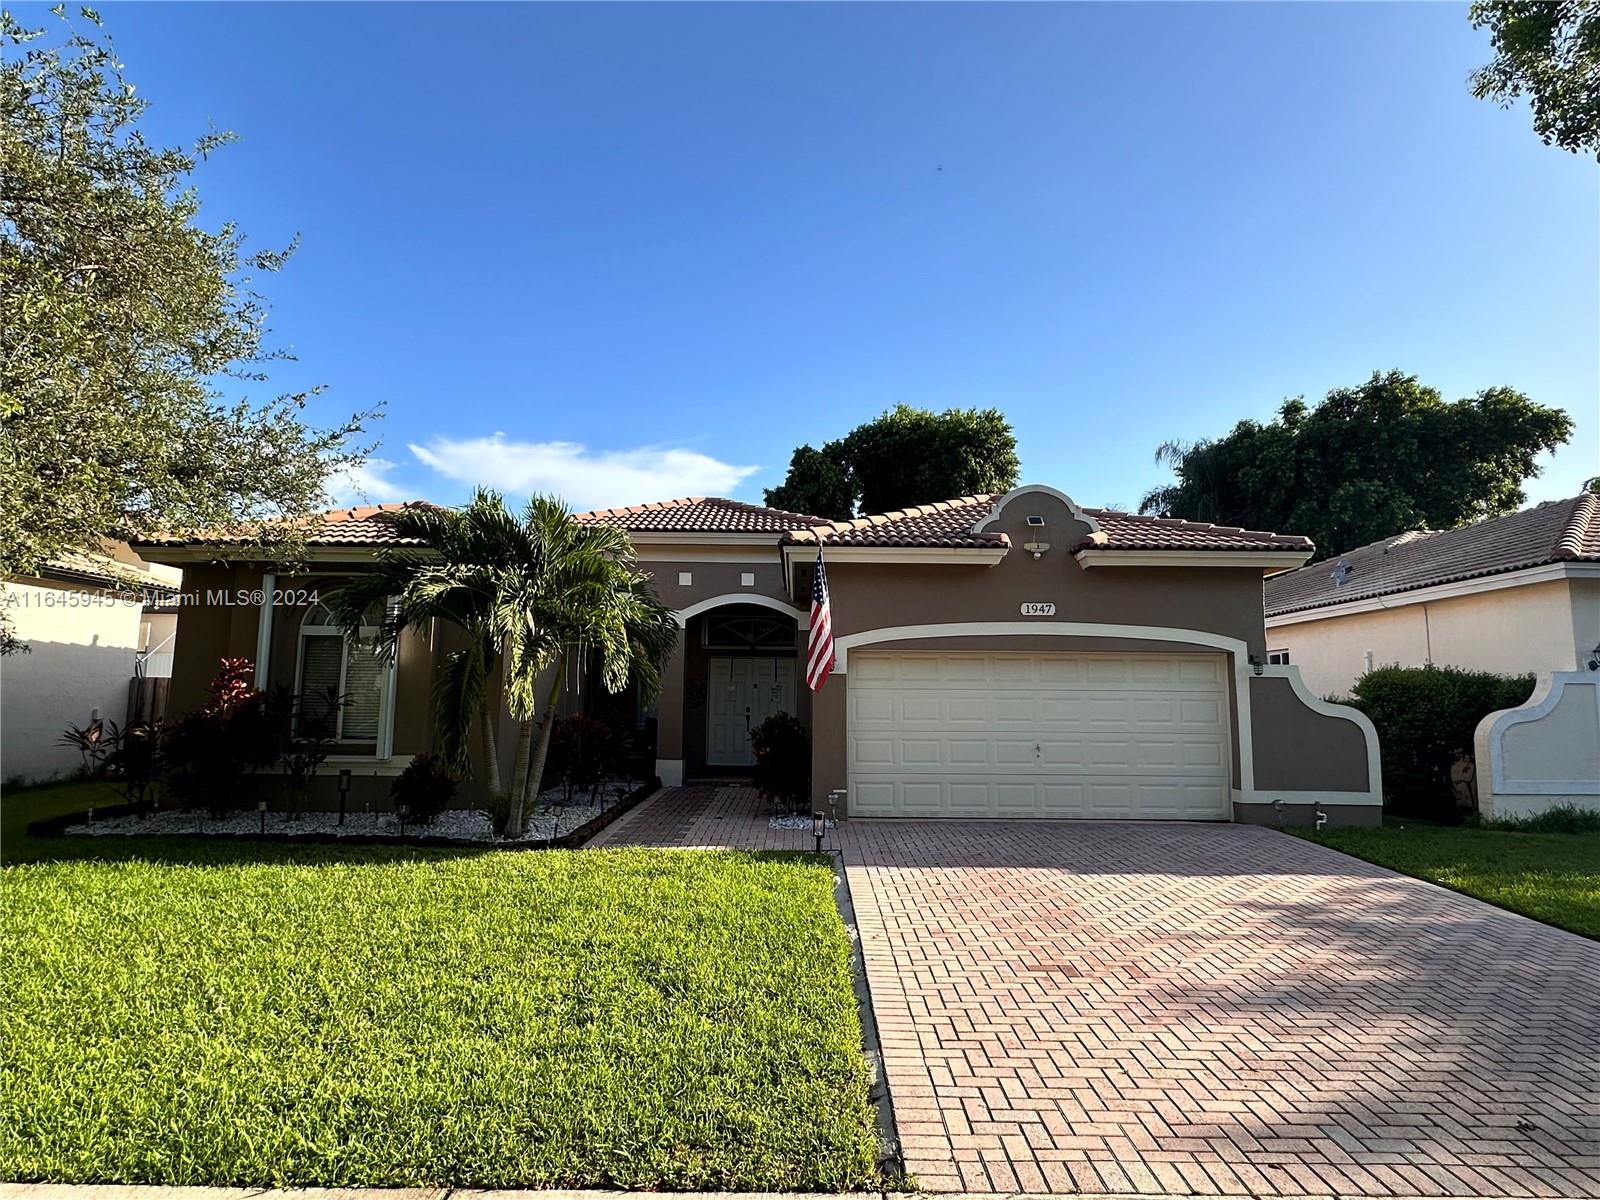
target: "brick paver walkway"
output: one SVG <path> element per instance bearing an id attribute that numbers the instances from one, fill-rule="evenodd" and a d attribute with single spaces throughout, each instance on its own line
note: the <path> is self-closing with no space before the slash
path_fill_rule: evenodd
<path id="1" fill-rule="evenodd" d="M 828 839 L 847 867 L 906 1165 L 929 1190 L 1600 1198 L 1600 945 L 1271 830 L 1236 825 L 953 821 L 845 821 Z M 809 832 L 770 830 L 748 788 L 670 789 L 605 832 L 602 843 L 810 849 Z"/>

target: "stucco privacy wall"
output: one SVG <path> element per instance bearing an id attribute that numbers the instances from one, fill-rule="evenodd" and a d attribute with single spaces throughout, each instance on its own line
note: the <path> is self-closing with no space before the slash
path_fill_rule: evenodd
<path id="1" fill-rule="evenodd" d="M 1600 639 L 1600 579 L 1559 579 L 1513 587 L 1500 587 L 1442 599 L 1413 602 L 1404 593 L 1386 598 L 1391 607 L 1309 620 L 1310 614 L 1290 614 L 1268 628 L 1269 650 L 1288 649 L 1291 663 L 1300 666 L 1308 687 L 1317 695 L 1344 695 L 1365 670 L 1369 652 L 1373 666 L 1450 666 L 1507 674 L 1573 670 Z"/>
<path id="2" fill-rule="evenodd" d="M 1532 816 L 1562 804 L 1600 811 L 1600 672 L 1586 670 L 1542 674 L 1533 694 L 1522 706 L 1489 714 L 1478 725 L 1475 737 L 1480 812 L 1499 819 Z"/>
<path id="3" fill-rule="evenodd" d="M 31 647 L 28 653 L 6 656 L 0 666 L 0 776 L 7 780 L 41 780 L 71 773 L 82 765 L 78 751 L 56 745 L 67 723 L 86 726 L 96 712 L 105 720 L 123 722 L 143 617 L 143 604 L 101 589 L 62 582 L 17 579 L 5 583 L 4 602 L 17 636 Z"/>
<path id="4" fill-rule="evenodd" d="M 1381 825 L 1382 797 L 1378 736 L 1368 717 L 1351 707 L 1324 702 L 1311 693 L 1294 666 L 1268 666 L 1248 676 L 1251 741 L 1255 791 L 1253 797 L 1242 797 L 1236 807 L 1237 818 L 1267 823 L 1314 825 L 1320 812 L 1333 824 Z"/>

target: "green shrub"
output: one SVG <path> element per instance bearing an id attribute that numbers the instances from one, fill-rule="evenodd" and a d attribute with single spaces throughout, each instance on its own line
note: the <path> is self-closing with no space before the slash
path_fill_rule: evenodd
<path id="1" fill-rule="evenodd" d="M 391 785 L 390 793 L 401 822 L 430 823 L 447 808 L 456 791 L 457 781 L 439 756 L 429 753 L 415 755 Z"/>
<path id="2" fill-rule="evenodd" d="M 1484 829 L 1534 833 L 1566 833 L 1571 834 L 1600 833 L 1600 810 L 1580 808 L 1569 802 L 1551 807 L 1538 815 L 1505 817 L 1477 822 Z"/>
<path id="3" fill-rule="evenodd" d="M 564 786 L 564 802 L 570 802 L 575 793 L 596 797 L 602 777 L 616 768 L 620 744 L 612 729 L 604 722 L 583 714 L 573 714 L 556 721 L 540 790 L 559 784 Z"/>
<path id="4" fill-rule="evenodd" d="M 768 717 L 751 732 L 751 743 L 756 759 L 753 782 L 759 793 L 782 812 L 806 812 L 811 793 L 811 752 L 809 735 L 803 725 L 792 715 L 780 712 Z"/>
<path id="5" fill-rule="evenodd" d="M 252 687 L 253 664 L 245 658 L 224 658 L 208 688 L 211 698 L 202 708 L 183 717 L 168 729 L 164 739 L 169 793 L 183 806 L 208 808 L 218 818 L 249 802 L 245 779 L 277 762 L 282 751 L 281 729 L 268 710 L 266 695 Z"/>
<path id="6" fill-rule="evenodd" d="M 1453 668 L 1413 668 L 1385 667 L 1366 673 L 1355 684 L 1348 702 L 1371 718 L 1379 735 L 1386 807 L 1398 813 L 1438 820 L 1460 820 L 1450 781 L 1450 769 L 1456 758 L 1472 754 L 1475 727 L 1489 712 L 1521 705 L 1532 694 L 1534 676 L 1513 677 Z"/>

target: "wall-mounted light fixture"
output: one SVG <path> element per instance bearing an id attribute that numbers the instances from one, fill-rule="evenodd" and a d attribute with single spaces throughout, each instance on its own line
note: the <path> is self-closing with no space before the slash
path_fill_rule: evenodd
<path id="1" fill-rule="evenodd" d="M 1263 676 L 1265 663 L 1259 657 L 1252 653 L 1247 656 L 1250 665 L 1255 676 Z"/>
<path id="2" fill-rule="evenodd" d="M 1049 548 L 1049 543 L 1038 539 L 1040 535 L 1034 535 L 1030 533 L 1028 541 L 1024 543 L 1024 549 L 1031 554 L 1035 560 L 1039 560 Z M 1026 523 L 1030 529 L 1043 529 L 1045 525 L 1044 516 L 1035 514 L 1027 516 Z"/>
<path id="3" fill-rule="evenodd" d="M 1588 660 L 1587 666 L 1590 671 L 1600 671 L 1600 643 L 1597 643 Z"/>

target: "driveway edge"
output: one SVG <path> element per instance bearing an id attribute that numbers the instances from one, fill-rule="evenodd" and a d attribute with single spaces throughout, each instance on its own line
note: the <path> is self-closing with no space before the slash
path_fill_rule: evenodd
<path id="1" fill-rule="evenodd" d="M 868 1061 L 872 1077 L 869 1098 L 873 1104 L 878 1135 L 883 1150 L 879 1160 L 879 1168 L 895 1178 L 905 1178 L 906 1171 L 895 1119 L 893 1098 L 889 1086 L 883 1049 L 872 1000 L 861 935 L 842 852 L 834 850 L 829 852 L 835 871 L 835 901 L 851 944 L 850 966 L 862 1032 L 863 1052 Z"/>

